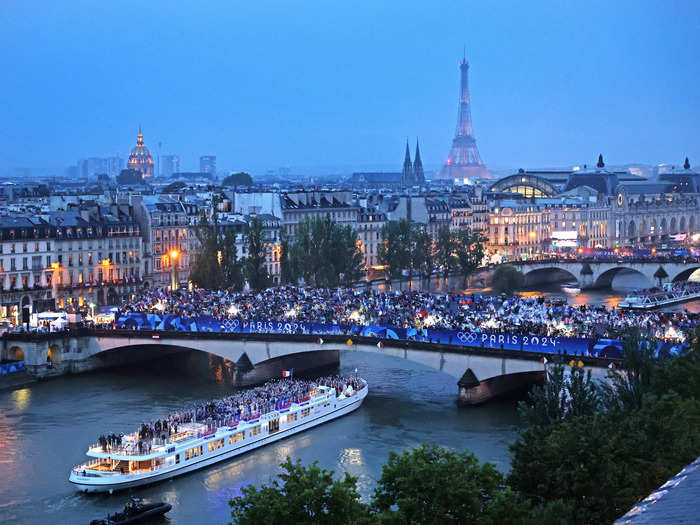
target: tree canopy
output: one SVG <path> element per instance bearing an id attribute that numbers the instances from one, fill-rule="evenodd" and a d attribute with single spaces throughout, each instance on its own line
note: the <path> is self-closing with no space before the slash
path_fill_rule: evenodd
<path id="1" fill-rule="evenodd" d="M 253 180 L 251 175 L 245 172 L 240 172 L 236 173 L 233 173 L 223 179 L 222 183 L 223 186 L 253 186 Z"/>
<path id="2" fill-rule="evenodd" d="M 515 266 L 508 264 L 502 264 L 495 269 L 492 278 L 492 286 L 494 290 L 499 293 L 504 293 L 511 294 L 523 286 L 524 282 L 524 276 Z"/>
<path id="3" fill-rule="evenodd" d="M 190 279 L 196 286 L 207 289 L 224 289 L 230 287 L 239 291 L 242 287 L 242 267 L 237 258 L 236 247 L 236 233 L 231 227 L 224 227 L 220 224 L 216 210 L 216 206 L 213 206 L 214 211 L 210 219 L 203 213 L 199 224 L 194 228 L 194 232 L 200 246 L 199 251 L 196 255 L 190 273 Z"/>
<path id="4" fill-rule="evenodd" d="M 296 235 L 293 240 L 283 239 L 281 263 L 284 282 L 294 283 L 303 278 L 305 283 L 318 287 L 335 287 L 341 284 L 348 286 L 362 278 L 364 267 L 363 257 L 358 242 L 357 234 L 350 225 L 344 226 L 332 220 L 327 215 L 306 220 L 298 225 Z"/>
<path id="5" fill-rule="evenodd" d="M 248 255 L 244 262 L 244 274 L 250 288 L 257 291 L 268 287 L 270 282 L 270 276 L 267 271 L 266 258 L 267 254 L 265 245 L 263 221 L 258 217 L 253 217 L 248 223 L 245 228 L 245 236 L 247 243 Z"/>

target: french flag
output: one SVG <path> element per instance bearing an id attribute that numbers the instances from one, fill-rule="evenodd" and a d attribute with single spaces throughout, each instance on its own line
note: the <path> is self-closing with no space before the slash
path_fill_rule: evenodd
<path id="1" fill-rule="evenodd" d="M 291 370 L 283 370 L 282 373 L 282 377 L 292 377 L 293 373 L 293 369 L 289 369 Z"/>

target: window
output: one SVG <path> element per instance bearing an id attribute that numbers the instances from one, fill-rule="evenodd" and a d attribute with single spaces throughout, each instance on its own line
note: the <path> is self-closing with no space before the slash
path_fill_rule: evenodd
<path id="1" fill-rule="evenodd" d="M 202 446 L 198 446 L 187 450 L 185 452 L 185 460 L 189 460 L 190 459 L 198 456 L 202 454 L 203 452 L 203 448 Z"/>
<path id="2" fill-rule="evenodd" d="M 287 423 L 292 423 L 297 421 L 298 417 L 297 411 L 293 413 L 289 413 L 287 416 Z"/>
<path id="3" fill-rule="evenodd" d="M 259 435 L 261 432 L 261 425 L 258 425 L 250 429 L 250 437 L 253 437 Z"/>
<path id="4" fill-rule="evenodd" d="M 229 437 L 229 444 L 233 444 L 241 441 L 244 440 L 244 432 L 237 432 L 237 433 L 230 436 Z"/>
<path id="5" fill-rule="evenodd" d="M 219 449 L 224 447 L 224 438 L 214 441 L 208 443 L 207 448 L 208 448 L 208 452 L 212 452 Z"/>
<path id="6" fill-rule="evenodd" d="M 301 412 L 301 417 L 304 418 L 309 416 L 311 411 L 311 408 L 303 408 Z"/>

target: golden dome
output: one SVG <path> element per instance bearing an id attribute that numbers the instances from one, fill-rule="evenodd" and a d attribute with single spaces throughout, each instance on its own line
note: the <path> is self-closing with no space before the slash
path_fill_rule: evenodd
<path id="1" fill-rule="evenodd" d="M 154 162 L 149 150 L 144 144 L 143 135 L 139 129 L 136 146 L 131 151 L 128 161 L 128 168 L 137 170 L 141 172 L 144 178 L 148 178 L 154 175 Z"/>

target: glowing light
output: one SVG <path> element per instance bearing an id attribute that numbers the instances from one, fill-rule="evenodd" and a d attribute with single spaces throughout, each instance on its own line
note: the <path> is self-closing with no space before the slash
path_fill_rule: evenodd
<path id="1" fill-rule="evenodd" d="M 285 312 L 285 317 L 289 318 L 293 318 L 296 317 L 297 313 L 297 311 L 293 308 Z"/>
<path id="2" fill-rule="evenodd" d="M 103 267 L 108 267 L 110 263 L 109 260 L 110 259 L 103 259 L 101 263 Z"/>
<path id="3" fill-rule="evenodd" d="M 533 239 L 536 237 L 536 233 L 534 231 L 530 231 L 529 233 L 529 237 Z"/>
<path id="4" fill-rule="evenodd" d="M 239 308 L 235 305 L 231 305 L 228 310 L 228 313 L 231 315 L 238 315 L 240 312 Z"/>
<path id="5" fill-rule="evenodd" d="M 174 260 L 175 260 L 178 258 L 179 254 L 180 253 L 176 250 L 172 250 L 170 253 L 171 258 Z"/>
<path id="6" fill-rule="evenodd" d="M 356 321 L 360 321 L 361 317 L 360 313 L 357 309 L 350 314 L 349 319 L 358 322 Z"/>

